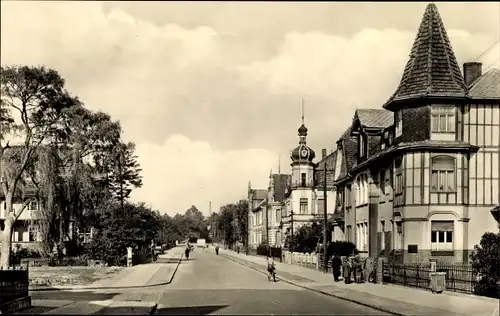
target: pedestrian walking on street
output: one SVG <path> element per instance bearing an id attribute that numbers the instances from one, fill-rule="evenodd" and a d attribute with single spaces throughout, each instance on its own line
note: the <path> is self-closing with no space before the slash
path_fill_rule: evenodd
<path id="1" fill-rule="evenodd" d="M 335 282 L 338 282 L 340 277 L 341 271 L 342 262 L 338 254 L 335 254 L 332 259 L 332 271 Z"/>
<path id="2" fill-rule="evenodd" d="M 215 250 L 217 256 L 219 253 L 219 245 L 216 245 Z"/>
<path id="3" fill-rule="evenodd" d="M 186 259 L 189 259 L 190 249 L 189 245 L 188 247 L 186 247 L 185 251 L 185 255 Z"/>

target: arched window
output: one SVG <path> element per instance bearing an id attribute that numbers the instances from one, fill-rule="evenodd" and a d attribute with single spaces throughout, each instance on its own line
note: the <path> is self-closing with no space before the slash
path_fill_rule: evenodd
<path id="1" fill-rule="evenodd" d="M 456 192 L 456 185 L 455 180 L 456 175 L 455 170 L 455 158 L 448 156 L 437 156 L 432 158 L 431 171 L 431 190 L 434 192 Z"/>

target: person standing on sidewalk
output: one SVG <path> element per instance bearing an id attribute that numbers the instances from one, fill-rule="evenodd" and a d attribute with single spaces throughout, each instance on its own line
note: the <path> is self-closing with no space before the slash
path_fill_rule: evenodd
<path id="1" fill-rule="evenodd" d="M 352 283 L 350 281 L 351 273 L 349 263 L 349 258 L 344 256 L 342 266 L 343 270 L 343 274 L 344 282 L 346 284 Z"/>
<path id="2" fill-rule="evenodd" d="M 342 262 L 338 254 L 334 254 L 333 258 L 332 259 L 332 271 L 335 282 L 338 282 L 340 277 L 341 271 Z"/>

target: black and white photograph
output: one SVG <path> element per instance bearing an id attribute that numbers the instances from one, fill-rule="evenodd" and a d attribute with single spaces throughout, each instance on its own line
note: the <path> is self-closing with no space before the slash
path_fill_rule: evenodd
<path id="1" fill-rule="evenodd" d="M 372 315 L 497 316 L 500 311 L 500 2 L 443 2 L 115 1 L 2 1 L 0 14 L 0 315 Z"/>

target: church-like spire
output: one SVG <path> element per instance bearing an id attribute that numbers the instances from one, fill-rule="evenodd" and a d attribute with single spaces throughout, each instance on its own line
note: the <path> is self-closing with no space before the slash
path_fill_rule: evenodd
<path id="1" fill-rule="evenodd" d="M 394 103 L 406 100 L 422 98 L 423 97 L 440 97 L 448 98 L 465 97 L 468 93 L 465 83 L 438 10 L 434 3 L 427 4 L 427 6 L 411 51 L 410 56 L 403 73 L 399 86 L 383 108 L 396 110 Z"/>
<path id="2" fill-rule="evenodd" d="M 310 162 L 314 159 L 315 155 L 314 151 L 306 145 L 306 139 L 308 130 L 305 125 L 304 120 L 304 100 L 302 97 L 302 115 L 301 117 L 302 121 L 302 125 L 298 128 L 299 142 L 299 146 L 293 150 L 291 154 L 291 158 L 293 162 L 297 162 L 301 161 Z"/>
<path id="3" fill-rule="evenodd" d="M 301 115 L 302 124 L 299 128 L 298 130 L 298 134 L 300 138 L 299 143 L 303 143 L 304 145 L 306 142 L 306 138 L 308 130 L 304 122 L 304 100 L 302 97 L 302 117 Z"/>

